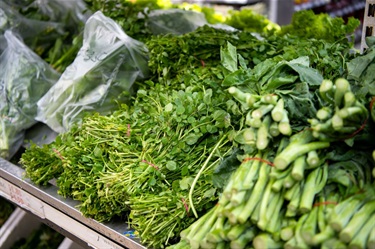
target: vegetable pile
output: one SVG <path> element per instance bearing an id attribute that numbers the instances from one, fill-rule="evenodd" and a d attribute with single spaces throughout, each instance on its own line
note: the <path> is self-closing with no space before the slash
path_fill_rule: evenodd
<path id="1" fill-rule="evenodd" d="M 138 3 L 93 0 L 86 2 L 92 11 L 100 10 L 119 24 L 128 35 L 143 42 L 147 48 L 149 76 L 136 82 L 136 92 L 129 103 L 120 102 L 118 109 L 107 115 L 92 112 L 67 131 L 59 134 L 54 142 L 41 146 L 34 144 L 23 153 L 20 163 L 24 166 L 27 177 L 37 184 L 46 184 L 56 177 L 60 195 L 80 201 L 79 208 L 83 215 L 102 221 L 122 219 L 139 234 L 140 240 L 147 246 L 155 248 L 295 248 L 332 247 L 370 248 L 374 247 L 374 180 L 375 174 L 373 152 L 375 148 L 373 139 L 375 114 L 372 70 L 375 64 L 375 47 L 369 38 L 369 49 L 362 55 L 353 49 L 353 45 L 346 35 L 351 35 L 360 22 L 352 18 L 345 24 L 341 18 L 334 18 L 305 11 L 297 13 L 289 26 L 280 27 L 248 10 L 231 12 L 222 24 L 233 25 L 237 30 L 223 29 L 207 25 L 182 35 L 153 35 L 147 23 L 150 11 L 165 8 L 155 3 Z M 213 22 L 219 22 L 219 18 L 206 9 L 200 9 Z M 304 20 L 306 27 L 316 27 L 302 32 L 297 20 Z M 195 9 L 185 5 L 182 9 Z"/>

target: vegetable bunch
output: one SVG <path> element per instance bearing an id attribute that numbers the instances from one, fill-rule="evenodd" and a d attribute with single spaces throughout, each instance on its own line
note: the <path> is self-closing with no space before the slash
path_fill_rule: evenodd
<path id="1" fill-rule="evenodd" d="M 334 200 L 338 202 L 353 194 L 350 189 L 363 189 L 373 180 L 367 176 L 369 171 L 368 147 L 361 153 L 354 149 L 358 135 L 367 135 L 369 130 L 361 129 L 362 123 L 352 124 L 358 131 L 351 147 L 341 141 L 343 136 L 337 136 L 327 141 L 316 135 L 309 120 L 319 120 L 316 113 L 326 105 L 335 112 L 344 108 L 324 100 L 318 92 L 323 79 L 333 79 L 346 76 L 345 63 L 352 57 L 348 43 L 341 44 L 315 39 L 306 39 L 274 33 L 259 40 L 249 32 L 227 31 L 205 26 L 183 36 L 156 36 L 146 41 L 150 56 L 149 67 L 152 74 L 150 80 L 142 81 L 131 105 L 124 105 L 111 115 L 103 116 L 98 114 L 87 116 L 80 125 L 58 136 L 54 143 L 40 147 L 33 146 L 24 153 L 21 160 L 26 169 L 27 176 L 39 184 L 45 184 L 56 176 L 60 194 L 80 201 L 80 209 L 84 215 L 103 221 L 119 216 L 127 218 L 130 225 L 136 229 L 145 245 L 160 248 L 173 244 L 182 238 L 174 247 L 197 248 L 215 248 L 278 247 L 288 244 L 294 246 L 302 227 L 308 232 L 303 238 L 306 244 L 312 243 L 309 238 L 324 232 L 331 206 L 318 204 Z M 353 107 L 368 105 L 368 99 L 357 96 L 357 88 L 352 89 L 357 98 Z M 363 109 L 359 117 L 368 117 L 368 110 Z M 320 227 L 316 230 L 316 216 L 320 216 Z"/>

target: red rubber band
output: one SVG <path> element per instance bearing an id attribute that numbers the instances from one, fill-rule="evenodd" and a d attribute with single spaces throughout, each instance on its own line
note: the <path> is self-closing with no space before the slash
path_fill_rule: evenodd
<path id="1" fill-rule="evenodd" d="M 62 155 L 57 149 L 53 148 L 52 150 L 53 150 L 63 162 L 64 158 Z"/>
<path id="2" fill-rule="evenodd" d="M 327 201 L 323 202 L 316 203 L 312 206 L 316 207 L 321 206 L 325 205 L 323 206 L 327 205 L 332 205 L 330 204 L 335 205 L 336 205 L 339 203 L 332 201 Z"/>
<path id="3" fill-rule="evenodd" d="M 127 127 L 128 128 L 127 132 L 127 136 L 130 137 L 131 127 L 130 129 L 130 124 L 128 124 Z"/>
<path id="4" fill-rule="evenodd" d="M 261 162 L 264 163 L 265 163 L 273 167 L 276 166 L 271 162 L 262 158 L 259 158 L 255 157 L 253 158 L 246 158 L 242 161 L 244 162 L 256 160 Z"/>
<path id="5" fill-rule="evenodd" d="M 154 164 L 145 160 L 142 160 L 142 162 L 148 164 L 150 166 L 151 166 L 156 169 L 159 170 L 159 168 Z"/>
<path id="6" fill-rule="evenodd" d="M 181 198 L 181 200 L 183 203 L 183 204 L 188 216 L 189 216 L 189 207 L 187 203 L 184 198 Z"/>

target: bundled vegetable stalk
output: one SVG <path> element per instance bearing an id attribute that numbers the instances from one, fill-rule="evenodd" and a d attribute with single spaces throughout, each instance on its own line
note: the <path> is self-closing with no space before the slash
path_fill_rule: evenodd
<path id="1" fill-rule="evenodd" d="M 292 132 L 283 134 L 280 129 L 271 136 L 271 122 L 280 122 L 283 116 L 293 121 L 291 112 L 303 112 L 303 109 L 292 109 L 297 106 L 301 108 L 307 103 L 313 103 L 319 110 L 324 103 L 318 96 L 310 93 L 319 91 L 320 83 L 314 84 L 314 74 L 300 65 L 290 63 L 286 65 L 299 73 L 299 79 L 306 83 L 308 92 L 302 95 L 310 99 L 295 98 L 293 104 L 285 93 L 290 86 L 294 91 L 303 89 L 291 85 L 297 78 L 290 77 L 290 81 L 286 81 L 290 71 L 280 66 L 275 68 L 265 76 L 256 71 L 247 75 L 242 84 L 235 85 L 233 76 L 240 70 L 234 71 L 224 80 L 223 84 L 233 84 L 228 90 L 247 112 L 244 127 L 233 136 L 235 141 L 239 143 L 246 153 L 239 168 L 234 172 L 226 185 L 217 205 L 181 233 L 181 242 L 170 248 L 215 248 L 219 247 L 244 248 L 251 246 L 258 248 L 296 248 L 300 246 L 307 248 L 320 245 L 328 247 L 337 242 L 334 231 L 328 224 L 328 218 L 335 211 L 327 205 L 332 201 L 336 203 L 346 198 L 352 189 L 367 191 L 369 183 L 373 181 L 369 176 L 371 165 L 367 152 L 359 153 L 360 159 L 345 157 L 349 150 L 338 143 L 346 136 L 360 134 L 363 120 L 367 118 L 369 112 L 359 100 L 354 101 L 360 109 L 357 122 L 347 123 L 341 127 L 353 125 L 353 129 L 348 131 L 344 128 L 338 133 L 331 133 L 332 138 L 328 140 L 316 135 L 314 128 L 307 125 L 308 117 L 314 117 L 318 113 L 313 111 L 303 119 L 290 123 Z M 336 86 L 332 94 L 337 97 L 337 101 L 330 102 L 333 110 L 343 110 L 343 95 Z M 252 75 L 262 75 L 257 85 L 247 86 L 253 83 Z M 340 243 L 349 244 L 353 240 L 342 236 Z M 241 232 L 232 237 L 227 236 L 232 229 Z M 364 236 L 355 240 L 367 241 L 368 232 Z M 276 80 L 279 74 L 283 75 L 284 81 Z M 302 124 L 307 128 L 301 131 L 297 128 Z M 266 94 L 271 90 L 275 91 L 276 95 Z M 347 118 L 357 118 L 357 116 L 348 114 Z M 372 216 L 369 208 L 365 214 Z M 364 229 L 372 229 L 369 223 Z M 273 142 L 268 145 L 268 138 Z M 236 241 L 241 238 L 241 245 Z M 266 143 L 265 147 L 259 146 Z M 350 91 L 346 88 L 345 93 Z M 279 115 L 275 115 L 280 110 Z"/>
<path id="2" fill-rule="evenodd" d="M 54 143 L 40 148 L 34 146 L 24 153 L 21 162 L 26 168 L 27 176 L 43 185 L 53 177 L 58 177 L 59 193 L 81 201 L 80 209 L 82 213 L 101 221 L 128 214 L 129 223 L 137 229 L 144 244 L 158 248 L 175 242 L 181 230 L 194 223 L 181 234 L 182 241 L 175 246 L 188 247 L 221 247 L 246 248 L 253 242 L 260 247 L 279 247 L 284 244 L 278 231 L 288 227 L 294 228 L 299 217 L 314 211 L 314 203 L 327 183 L 330 173 L 326 160 L 326 154 L 333 142 L 320 141 L 312 135 L 312 131 L 303 129 L 310 126 L 308 120 L 316 117 L 316 111 L 320 108 L 316 93 L 325 76 L 335 76 L 343 74 L 343 65 L 348 56 L 348 45 L 328 44 L 320 40 L 303 40 L 304 47 L 300 50 L 294 49 L 301 41 L 294 38 L 274 36 L 260 41 L 248 32 L 232 32 L 203 27 L 183 36 L 169 36 L 155 37 L 147 42 L 150 58 L 149 65 L 153 80 L 160 82 L 147 81 L 141 84 L 132 106 L 123 105 L 120 110 L 108 116 L 92 115 L 85 118 L 80 126 L 60 135 Z M 242 164 L 229 180 L 223 193 L 219 198 L 218 189 L 223 188 L 228 175 Z M 218 184 L 218 169 L 226 171 Z M 248 139 L 248 130 L 254 130 L 255 139 Z M 47 162 L 49 158 L 60 167 L 53 167 Z M 253 119 L 262 121 L 257 128 Z M 291 203 L 296 203 L 295 207 L 285 207 Z M 279 216 L 271 220 L 269 214 Z M 244 177 L 249 179 L 245 187 Z M 249 95 L 256 99 L 248 101 Z M 254 204 L 254 209 L 247 207 Z"/>
<path id="3" fill-rule="evenodd" d="M 178 91 L 156 84 L 151 90 L 139 89 L 133 107 L 123 106 L 120 110 L 109 116 L 94 115 L 86 117 L 81 126 L 59 136 L 54 143 L 41 148 L 33 147 L 23 154 L 21 162 L 26 168 L 27 177 L 43 185 L 53 177 L 58 177 L 59 193 L 81 201 L 80 208 L 83 214 L 101 221 L 110 219 L 115 216 L 121 216 L 131 211 L 130 223 L 135 225 L 147 244 L 159 247 L 168 242 L 169 237 L 179 233 L 194 217 L 188 217 L 184 202 L 193 210 L 190 202 L 194 203 L 196 211 L 200 212 L 217 198 L 216 189 L 211 182 L 210 177 L 212 170 L 233 150 L 225 134 L 230 130 L 231 117 L 222 101 L 228 93 L 217 91 L 216 93 L 199 85 L 192 85 Z M 158 230 L 156 237 L 154 233 L 146 234 L 148 227 L 156 228 L 161 224 L 158 220 L 143 214 L 143 209 L 152 205 L 162 208 L 157 213 L 160 219 L 171 219 L 177 215 L 173 211 L 179 211 L 178 216 L 182 221 L 175 226 Z M 158 203 L 164 192 L 165 197 L 170 195 L 169 205 Z M 45 163 L 47 159 L 52 163 L 59 159 L 63 169 Z M 207 165 L 196 181 L 193 180 L 203 165 Z M 191 196 L 188 191 L 191 185 L 195 185 L 195 191 Z M 141 204 L 143 199 L 149 200 L 147 206 Z M 45 153 L 44 159 L 32 159 L 41 158 L 39 153 Z M 217 142 L 217 136 L 223 137 Z"/>
<path id="4" fill-rule="evenodd" d="M 348 80 L 340 78 L 335 80 L 335 83 L 329 80 L 323 81 L 319 89 L 319 93 L 321 98 L 325 104 L 322 108 L 317 111 L 317 118 L 309 120 L 315 137 L 319 137 L 320 140 L 330 140 L 330 136 L 337 140 L 338 138 L 347 139 L 359 132 L 358 124 L 366 124 L 368 117 L 368 111 L 364 105 L 360 100 L 358 100 L 353 92 L 350 88 L 350 84 Z"/>
<path id="5" fill-rule="evenodd" d="M 181 242 L 170 248 L 246 248 L 252 246 L 256 248 L 297 248 L 301 246 L 305 248 L 320 246 L 324 248 L 365 248 L 370 241 L 370 232 L 374 226 L 372 216 L 375 212 L 372 208 L 373 190 L 373 179 L 370 175 L 372 162 L 367 152 L 361 152 L 340 150 L 340 146 L 323 141 L 309 142 L 315 139 L 311 130 L 305 130 L 293 135 L 289 138 L 285 137 L 280 140 L 276 156 L 272 157 L 273 152 L 271 148 L 262 151 L 258 150 L 256 154 L 246 155 L 238 169 L 233 173 L 222 194 L 217 205 L 181 233 Z M 356 211 L 355 204 L 359 208 L 364 205 L 360 213 L 349 225 L 348 220 Z M 344 209 L 346 205 L 347 211 L 349 216 L 344 216 Z M 312 157 L 323 153 L 324 158 Z M 241 231 L 233 236 L 234 231 Z M 326 161 L 330 160 L 330 166 Z"/>
<path id="6" fill-rule="evenodd" d="M 4 39 L 4 50 L 0 51 L 0 111 L 0 156 L 6 159 L 10 159 L 20 147 L 23 141 L 24 134 L 25 130 L 36 123 L 35 118 L 37 114 L 37 103 L 42 96 L 54 85 L 60 75 L 20 40 L 15 33 L 7 30 L 2 38 Z"/>

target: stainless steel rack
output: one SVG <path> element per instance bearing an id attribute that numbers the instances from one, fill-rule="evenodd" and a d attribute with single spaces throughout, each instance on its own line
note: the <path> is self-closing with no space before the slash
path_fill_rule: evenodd
<path id="1" fill-rule="evenodd" d="M 37 217 L 43 222 L 83 247 L 90 248 L 122 249 L 120 248 L 138 249 L 145 248 L 136 237 L 133 236 L 133 230 L 129 229 L 126 223 L 119 221 L 115 221 L 108 223 L 101 223 L 89 218 L 83 216 L 76 207 L 79 203 L 69 198 L 65 199 L 57 194 L 57 186 L 51 185 L 41 187 L 34 185 L 30 180 L 23 178 L 24 170 L 20 167 L 0 158 L 0 195 L 12 202 L 21 208 L 31 213 Z M 1 244 L 0 248 L 3 248 Z"/>

